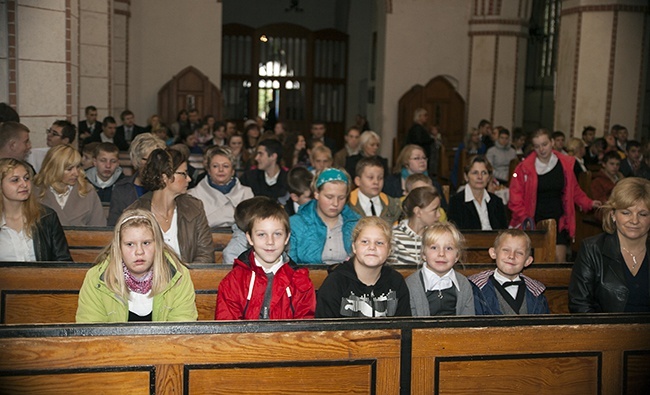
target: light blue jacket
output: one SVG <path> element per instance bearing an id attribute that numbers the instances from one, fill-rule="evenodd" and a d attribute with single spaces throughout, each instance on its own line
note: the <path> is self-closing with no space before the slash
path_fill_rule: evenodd
<path id="1" fill-rule="evenodd" d="M 314 199 L 299 208 L 298 213 L 290 217 L 291 233 L 289 255 L 297 264 L 318 264 L 322 263 L 322 255 L 326 240 L 327 234 L 327 227 L 317 213 L 317 200 Z M 351 245 L 352 235 L 352 231 L 360 218 L 361 217 L 346 204 L 341 213 L 343 220 L 343 226 L 342 230 L 345 249 L 348 255 L 352 253 Z"/>

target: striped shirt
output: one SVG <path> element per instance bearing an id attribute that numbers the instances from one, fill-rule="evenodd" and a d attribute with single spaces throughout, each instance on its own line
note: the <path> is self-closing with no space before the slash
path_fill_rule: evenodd
<path id="1" fill-rule="evenodd" d="M 396 265 L 405 264 L 415 264 L 419 265 L 421 262 L 421 250 L 422 240 L 421 236 L 414 232 L 408 225 L 408 219 L 405 219 L 393 227 L 392 252 L 387 261 L 390 264 Z"/>

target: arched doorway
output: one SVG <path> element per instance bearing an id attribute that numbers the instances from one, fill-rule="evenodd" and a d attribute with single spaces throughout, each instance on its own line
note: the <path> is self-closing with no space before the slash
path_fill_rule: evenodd
<path id="1" fill-rule="evenodd" d="M 414 111 L 418 108 L 425 108 L 429 115 L 429 126 L 438 126 L 442 134 L 448 152 L 454 153 L 450 148 L 458 146 L 465 134 L 465 102 L 452 84 L 444 76 L 436 76 L 428 82 L 425 86 L 419 85 L 414 86 L 400 98 L 398 105 L 398 130 L 397 143 L 394 150 L 394 159 L 404 143 L 408 130 L 413 124 Z"/>

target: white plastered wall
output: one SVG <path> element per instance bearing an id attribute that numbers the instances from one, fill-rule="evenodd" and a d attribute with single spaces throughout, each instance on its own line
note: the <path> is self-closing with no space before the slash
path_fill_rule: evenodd
<path id="1" fill-rule="evenodd" d="M 458 2 L 439 0 L 392 1 L 392 13 L 385 14 L 385 46 L 383 50 L 383 57 L 378 57 L 378 62 L 383 62 L 383 67 L 378 67 L 378 86 L 383 84 L 383 89 L 377 89 L 377 109 L 371 124 L 381 135 L 383 140 L 381 151 L 383 156 L 392 157 L 392 141 L 397 133 L 398 111 L 398 102 L 401 96 L 416 84 L 426 85 L 431 79 L 439 75 L 450 76 L 449 80 L 463 97 L 467 89 L 467 71 L 469 40 L 467 29 L 470 2 L 463 2 L 464 6 L 460 6 Z M 378 6 L 378 12 L 382 12 L 383 6 Z M 444 15 L 444 18 L 436 18 L 435 15 Z"/>
<path id="2" fill-rule="evenodd" d="M 221 83 L 222 4 L 214 0 L 194 0 L 190 2 L 171 0 L 139 0 L 130 3 L 131 17 L 129 21 L 128 96 L 128 106 L 135 114 L 137 123 L 144 126 L 148 117 L 157 112 L 157 94 L 160 88 L 176 74 L 188 66 L 193 66 L 209 77 L 210 81 L 219 88 Z"/>

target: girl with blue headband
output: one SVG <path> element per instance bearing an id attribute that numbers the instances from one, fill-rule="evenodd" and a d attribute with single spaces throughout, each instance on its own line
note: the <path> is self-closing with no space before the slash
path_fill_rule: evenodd
<path id="1" fill-rule="evenodd" d="M 289 254 L 294 261 L 299 264 L 332 264 L 339 263 L 347 259 L 352 252 L 351 241 L 352 231 L 360 217 L 346 204 L 350 191 L 350 178 L 344 171 L 333 168 L 326 168 L 313 181 L 314 199 L 308 203 L 300 207 L 298 213 L 290 217 L 291 229 L 290 247 Z"/>

